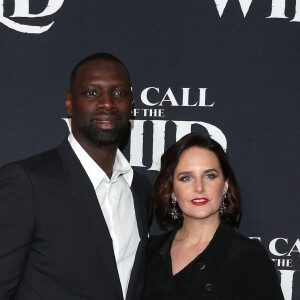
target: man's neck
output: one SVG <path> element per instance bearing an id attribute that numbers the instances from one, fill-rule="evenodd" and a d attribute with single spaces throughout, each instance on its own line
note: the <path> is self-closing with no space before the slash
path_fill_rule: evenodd
<path id="1" fill-rule="evenodd" d="M 117 149 L 117 146 L 111 147 L 106 146 L 108 147 L 100 147 L 97 149 L 93 149 L 89 152 L 86 148 L 85 150 L 101 168 L 106 174 L 109 178 L 111 178 L 113 169 L 113 166 L 115 162 L 116 153 Z"/>
<path id="2" fill-rule="evenodd" d="M 96 145 L 88 141 L 89 142 L 80 142 L 78 141 L 81 146 L 89 155 L 100 167 L 106 174 L 109 178 L 111 178 L 113 169 L 113 166 L 115 162 L 116 153 L 118 148 L 118 144 L 102 145 Z"/>

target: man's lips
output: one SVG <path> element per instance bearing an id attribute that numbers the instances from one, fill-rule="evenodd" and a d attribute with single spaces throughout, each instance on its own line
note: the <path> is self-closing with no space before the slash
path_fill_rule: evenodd
<path id="1" fill-rule="evenodd" d="M 115 117 L 117 116 L 107 115 L 102 115 L 96 118 L 92 119 L 93 124 L 97 127 L 104 130 L 109 130 L 114 128 L 119 121 L 119 118 Z"/>
<path id="2" fill-rule="evenodd" d="M 192 200 L 191 201 L 193 205 L 195 205 L 199 206 L 207 204 L 209 200 L 206 198 L 196 198 Z"/>

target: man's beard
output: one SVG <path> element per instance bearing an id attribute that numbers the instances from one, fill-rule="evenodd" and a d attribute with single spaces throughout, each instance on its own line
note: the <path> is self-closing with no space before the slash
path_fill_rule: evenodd
<path id="1" fill-rule="evenodd" d="M 127 126 L 125 126 L 117 127 L 112 130 L 102 130 L 98 128 L 94 127 L 92 122 L 90 122 L 89 125 L 80 128 L 80 130 L 88 139 L 88 140 L 96 145 L 102 146 L 105 145 L 114 145 L 119 144 L 120 140 L 123 138 L 124 134 L 126 131 Z"/>

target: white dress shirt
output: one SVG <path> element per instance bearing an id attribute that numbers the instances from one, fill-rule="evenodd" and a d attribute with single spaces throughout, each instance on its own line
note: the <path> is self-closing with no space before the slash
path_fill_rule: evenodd
<path id="1" fill-rule="evenodd" d="M 71 132 L 68 138 L 68 140 L 72 148 L 80 161 L 93 185 L 112 240 L 113 248 L 122 289 L 124 299 L 125 300 L 131 272 L 140 238 L 138 230 L 132 193 L 130 188 L 133 178 L 133 171 L 128 162 L 119 149 L 117 151 L 111 179 L 109 179 L 107 175 L 79 144 Z"/>

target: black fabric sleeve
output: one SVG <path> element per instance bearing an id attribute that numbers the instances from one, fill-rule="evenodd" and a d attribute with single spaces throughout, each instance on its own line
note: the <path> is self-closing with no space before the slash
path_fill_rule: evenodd
<path id="1" fill-rule="evenodd" d="M 277 300 L 284 300 L 284 299 L 274 265 L 273 261 L 269 257 L 267 252 L 263 246 L 257 241 L 252 241 L 252 246 L 243 253 L 245 261 L 243 272 L 243 279 L 242 279 L 244 287 L 243 292 L 243 299 L 248 300 L 264 300 L 268 299 Z"/>
<path id="2" fill-rule="evenodd" d="M 30 180 L 23 168 L 15 164 L 10 164 L 0 168 L 0 300 L 14 299 L 25 269 L 27 257 L 33 240 L 35 219 L 34 215 L 33 194 Z"/>

